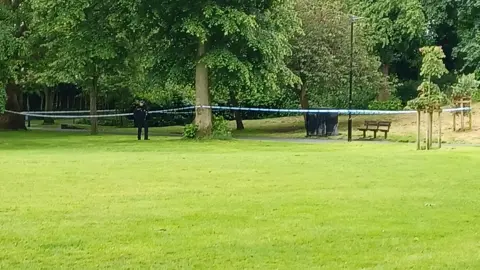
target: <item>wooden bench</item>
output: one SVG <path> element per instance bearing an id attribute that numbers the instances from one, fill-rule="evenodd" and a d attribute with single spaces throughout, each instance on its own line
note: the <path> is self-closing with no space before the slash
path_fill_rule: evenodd
<path id="1" fill-rule="evenodd" d="M 377 132 L 384 132 L 384 136 L 386 140 L 391 126 L 391 122 L 385 121 L 365 121 L 364 126 L 363 128 L 359 128 L 358 130 L 363 131 L 363 136 L 365 139 L 366 135 L 366 131 L 373 131 L 374 133 L 374 138 L 378 137 L 377 136 Z"/>

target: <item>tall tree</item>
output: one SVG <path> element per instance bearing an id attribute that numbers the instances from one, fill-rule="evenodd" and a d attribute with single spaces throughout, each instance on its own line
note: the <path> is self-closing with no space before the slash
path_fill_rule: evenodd
<path id="1" fill-rule="evenodd" d="M 149 18 L 157 19 L 154 25 L 163 27 L 154 38 L 155 41 L 167 41 L 160 43 L 164 46 L 163 55 L 158 57 L 158 70 L 167 75 L 167 80 L 178 79 L 185 81 L 191 81 L 195 77 L 196 101 L 196 123 L 199 127 L 198 136 L 210 136 L 212 126 L 212 113 L 210 109 L 199 107 L 211 105 L 212 99 L 212 89 L 216 94 L 222 91 L 228 95 L 229 91 L 224 91 L 226 87 L 225 78 L 235 81 L 234 89 L 237 95 L 241 91 L 247 91 L 260 92 L 266 89 L 279 89 L 282 83 L 294 83 L 295 77 L 286 67 L 284 58 L 291 53 L 289 39 L 300 30 L 300 24 L 293 7 L 293 0 L 260 1 L 247 0 L 226 2 L 218 0 L 214 1 L 148 1 Z"/>
<path id="2" fill-rule="evenodd" d="M 387 79 L 391 71 L 391 67 L 397 63 L 410 61 L 412 54 L 416 54 L 418 59 L 419 55 L 417 49 L 421 42 L 426 36 L 427 24 L 422 5 L 421 0 L 365 0 L 355 1 L 350 1 L 352 7 L 352 11 L 356 15 L 364 17 L 365 27 L 369 32 L 372 44 L 375 50 L 381 59 L 382 65 L 382 71 L 385 76 L 385 85 L 379 95 L 379 100 L 386 100 L 389 96 Z M 414 63 L 418 65 L 418 62 Z"/>
<path id="3" fill-rule="evenodd" d="M 458 16 L 459 20 L 458 29 L 460 40 L 459 46 L 456 49 L 457 55 L 464 60 L 463 70 L 467 72 L 477 72 L 480 76 L 480 2 L 472 0 L 462 0 L 458 7 Z"/>
<path id="4" fill-rule="evenodd" d="M 427 44 L 441 46 L 446 56 L 445 61 L 447 69 L 451 72 L 460 69 L 463 61 L 459 58 L 455 59 L 454 49 L 458 46 L 459 40 L 458 29 L 459 31 L 459 7 L 466 5 L 465 1 L 449 0 L 422 0 L 423 7 L 427 22 Z"/>
<path id="5" fill-rule="evenodd" d="M 294 47 L 292 56 L 289 64 L 291 68 L 301 79 L 302 83 L 296 87 L 298 97 L 302 108 L 307 108 L 311 105 L 318 106 L 333 106 L 344 107 L 348 105 L 348 80 L 350 68 L 350 18 L 345 12 L 346 8 L 341 1 L 313 0 L 298 0 L 296 8 L 301 19 L 304 33 L 293 40 Z M 369 52 L 367 41 L 361 28 L 356 28 L 354 40 L 354 90 L 355 106 L 366 106 L 370 100 L 376 96 L 381 85 L 382 77 L 378 70 L 380 63 L 376 56 Z"/>
<path id="6" fill-rule="evenodd" d="M 26 14 L 24 8 L 25 6 L 22 0 L 0 0 L 0 88 L 6 92 L 5 108 L 14 111 L 22 111 L 22 91 L 20 83 L 24 72 L 23 65 L 28 55 L 25 44 L 25 34 L 27 27 Z M 1 118 L 0 125 L 2 128 L 15 129 L 25 129 L 25 122 L 23 116 L 11 114 L 6 114 Z"/>
<path id="7" fill-rule="evenodd" d="M 7 98 L 5 90 L 6 83 L 12 75 L 11 67 L 10 62 L 14 54 L 16 43 L 14 35 L 13 13 L 8 4 L 8 2 L 2 1 L 0 4 L 0 113 L 3 113 L 6 105 Z"/>
<path id="8" fill-rule="evenodd" d="M 44 77 L 51 78 L 59 82 L 72 83 L 78 83 L 90 96 L 90 115 L 97 115 L 97 98 L 101 89 L 99 89 L 100 81 L 107 76 L 116 76 L 125 65 L 129 50 L 136 38 L 129 38 L 131 14 L 136 14 L 136 6 L 128 1 L 61 0 L 31 0 L 33 9 L 34 26 L 46 41 L 45 46 L 50 54 L 46 57 L 48 69 L 43 69 Z M 98 131 L 96 118 L 91 118 L 91 133 L 95 135 Z"/>

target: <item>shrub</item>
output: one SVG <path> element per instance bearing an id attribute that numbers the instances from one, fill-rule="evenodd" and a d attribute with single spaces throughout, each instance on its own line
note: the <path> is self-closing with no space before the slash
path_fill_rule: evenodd
<path id="1" fill-rule="evenodd" d="M 452 93 L 452 97 L 455 98 L 471 97 L 474 95 L 478 93 L 480 85 L 480 81 L 476 81 L 475 74 L 470 74 L 468 75 L 463 75 L 458 78 L 458 82 L 452 87 L 453 91 Z"/>
<path id="2" fill-rule="evenodd" d="M 212 134 L 210 138 L 217 139 L 228 139 L 232 137 L 231 130 L 229 126 L 229 122 L 222 117 L 220 116 L 215 116 L 213 119 Z M 193 139 L 197 138 L 198 129 L 198 125 L 193 124 L 189 124 L 184 127 L 183 136 L 183 138 L 188 139 Z"/>
<path id="3" fill-rule="evenodd" d="M 472 101 L 476 102 L 480 102 L 480 91 L 477 91 L 473 93 L 472 96 Z"/>
<path id="4" fill-rule="evenodd" d="M 227 139 L 232 137 L 231 130 L 229 126 L 229 122 L 226 120 L 221 116 L 214 116 L 213 123 L 212 134 L 213 138 L 220 139 Z"/>
<path id="5" fill-rule="evenodd" d="M 420 49 L 422 56 L 421 76 L 423 77 L 423 81 L 417 89 L 418 93 L 418 97 L 407 102 L 407 108 L 422 111 L 432 112 L 441 108 L 441 106 L 448 102 L 446 95 L 441 90 L 439 86 L 432 81 L 437 79 L 448 73 L 443 60 L 446 57 L 441 47 L 435 46 L 430 46 L 428 47 L 424 47 Z"/>
<path id="6" fill-rule="evenodd" d="M 0 113 L 3 113 L 5 109 L 5 105 L 7 100 L 6 92 L 5 88 L 1 85 L 0 86 Z"/>
<path id="7" fill-rule="evenodd" d="M 184 127 L 183 136 L 183 138 L 190 139 L 195 139 L 198 131 L 198 126 L 194 124 L 189 124 Z"/>

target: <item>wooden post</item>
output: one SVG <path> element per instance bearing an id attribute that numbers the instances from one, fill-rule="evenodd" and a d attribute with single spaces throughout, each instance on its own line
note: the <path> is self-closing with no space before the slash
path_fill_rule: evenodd
<path id="1" fill-rule="evenodd" d="M 421 150 L 421 140 L 421 111 L 417 111 L 417 150 Z"/>
<path id="2" fill-rule="evenodd" d="M 472 110 L 471 105 L 470 103 L 469 118 L 469 130 L 472 130 Z"/>
<path id="3" fill-rule="evenodd" d="M 464 131 L 465 130 L 464 121 L 464 113 L 463 108 L 464 110 L 464 103 L 462 98 L 460 106 L 462 110 L 461 109 L 460 115 L 461 127 L 461 131 Z"/>
<path id="4" fill-rule="evenodd" d="M 438 112 L 438 144 L 439 150 L 442 146 L 442 124 L 441 113 L 443 112 L 439 111 Z"/>
<path id="5" fill-rule="evenodd" d="M 456 131 L 456 114 L 458 113 L 454 112 L 453 115 L 453 131 Z"/>
<path id="6" fill-rule="evenodd" d="M 30 96 L 28 93 L 26 96 L 27 108 L 28 113 L 30 110 Z M 31 125 L 31 117 L 28 116 L 28 115 L 26 117 L 28 122 L 28 126 L 30 129 Z"/>
<path id="7" fill-rule="evenodd" d="M 426 150 L 429 150 L 430 148 L 430 121 L 429 117 L 430 119 L 430 115 L 427 111 L 426 116 L 427 116 L 426 127 Z"/>
<path id="8" fill-rule="evenodd" d="M 433 112 L 429 112 L 429 133 L 430 137 L 429 139 L 430 145 L 430 149 L 432 148 L 433 142 Z"/>

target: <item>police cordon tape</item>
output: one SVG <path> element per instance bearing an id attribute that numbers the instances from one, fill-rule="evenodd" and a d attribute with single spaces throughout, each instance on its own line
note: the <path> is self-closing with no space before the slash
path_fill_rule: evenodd
<path id="1" fill-rule="evenodd" d="M 90 113 L 90 110 L 80 110 L 76 111 L 24 111 L 21 113 L 38 114 L 69 114 L 86 113 Z M 117 110 L 97 110 L 98 113 L 109 113 L 113 112 L 114 113 L 119 111 Z"/>
<path id="2" fill-rule="evenodd" d="M 303 114 L 308 113 L 314 114 L 319 113 L 335 113 L 343 115 L 353 114 L 354 115 L 383 115 L 406 114 L 413 114 L 417 112 L 414 110 L 400 110 L 396 111 L 382 110 L 364 110 L 332 109 L 275 109 L 261 108 L 239 107 L 215 106 L 189 106 L 185 107 L 162 110 L 150 111 L 149 114 L 192 113 L 187 110 L 192 110 L 197 108 L 202 109 L 208 109 L 224 111 L 239 111 L 260 112 L 283 113 L 293 113 L 297 114 L 299 113 Z M 72 119 L 73 118 L 100 118 L 113 117 L 132 116 L 134 113 L 107 114 L 99 115 L 53 115 L 53 113 L 67 113 L 71 114 L 81 112 L 79 111 L 70 111 L 56 112 L 52 111 L 39 113 L 25 112 L 18 112 L 6 110 L 6 112 L 19 115 L 42 118 Z M 450 113 L 466 111 L 471 111 L 471 107 L 467 107 L 463 108 L 455 108 L 443 109 L 442 112 Z"/>
<path id="3" fill-rule="evenodd" d="M 133 113 L 108 114 L 94 115 L 54 115 L 55 111 L 43 112 L 43 114 L 27 112 L 17 112 L 9 110 L 4 111 L 13 114 L 26 116 L 31 117 L 44 118 L 67 119 L 91 118 L 105 118 L 118 117 L 133 116 Z M 184 113 L 188 113 L 187 110 L 191 110 L 195 108 L 195 106 L 187 106 L 189 107 L 184 107 L 172 109 L 160 110 L 150 111 L 149 114 L 167 114 Z M 77 113 L 74 111 L 68 111 L 69 114 Z M 62 112 L 65 113 L 66 111 Z"/>
<path id="4" fill-rule="evenodd" d="M 413 114 L 418 112 L 414 110 L 400 110 L 396 111 L 380 110 L 361 110 L 355 109 L 351 110 L 345 109 L 277 109 L 259 108 L 237 107 L 213 106 L 197 106 L 197 108 L 202 108 L 216 110 L 246 111 L 259 112 L 289 113 L 314 113 L 336 113 L 344 115 L 352 114 L 353 115 L 371 115 L 404 114 Z M 471 109 L 469 106 L 464 108 L 455 108 L 443 109 L 442 112 L 453 112 L 470 111 Z"/>

